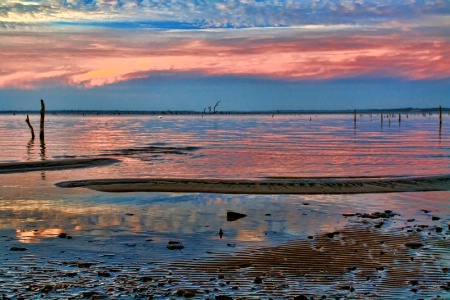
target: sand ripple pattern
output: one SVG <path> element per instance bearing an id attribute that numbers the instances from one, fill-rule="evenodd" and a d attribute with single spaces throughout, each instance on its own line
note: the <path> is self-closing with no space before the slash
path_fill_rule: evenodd
<path id="1" fill-rule="evenodd" d="M 181 192 L 204 193 L 241 194 L 344 194 L 367 193 L 407 192 L 438 191 L 450 191 L 450 175 L 442 175 L 440 176 L 416 177 L 403 177 L 381 178 L 377 177 L 367 178 L 270 178 L 263 180 L 205 179 L 166 179 L 144 178 L 112 179 L 83 180 L 60 182 L 55 185 L 65 188 L 82 187 L 105 192 Z"/>

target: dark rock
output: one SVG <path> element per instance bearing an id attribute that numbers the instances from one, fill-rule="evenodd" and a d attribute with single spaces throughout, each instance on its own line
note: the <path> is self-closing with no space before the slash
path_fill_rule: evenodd
<path id="1" fill-rule="evenodd" d="M 91 262 L 77 262 L 78 269 L 79 268 L 89 268 L 94 264 Z"/>
<path id="2" fill-rule="evenodd" d="M 425 213 L 427 213 L 432 212 L 430 210 L 422 209 L 421 211 Z"/>
<path id="3" fill-rule="evenodd" d="M 111 275 L 111 274 L 105 271 L 99 271 L 98 274 L 98 276 L 103 277 L 110 277 Z"/>
<path id="4" fill-rule="evenodd" d="M 442 219 L 441 218 L 436 216 L 432 216 L 432 220 L 435 221 Z"/>
<path id="5" fill-rule="evenodd" d="M 359 213 L 355 215 L 359 216 L 357 217 L 373 219 L 384 218 L 384 219 L 391 218 L 397 215 L 397 216 L 400 214 L 397 214 L 390 210 L 386 210 L 383 212 L 376 212 L 369 214 L 366 213 L 362 214 Z"/>
<path id="6" fill-rule="evenodd" d="M 168 244 L 170 245 L 166 245 L 166 248 L 170 250 L 181 250 L 185 248 L 184 245 L 180 244 Z"/>
<path id="7" fill-rule="evenodd" d="M 256 277 L 254 280 L 254 283 L 257 284 L 262 284 L 263 281 L 262 280 L 260 277 Z"/>
<path id="8" fill-rule="evenodd" d="M 355 213 L 344 213 L 343 216 L 346 217 L 352 217 L 358 215 Z"/>
<path id="9" fill-rule="evenodd" d="M 411 280 L 409 283 L 414 286 L 418 285 L 419 284 L 418 280 Z"/>
<path id="10" fill-rule="evenodd" d="M 52 292 L 51 291 L 55 288 L 51 285 L 47 285 L 49 284 L 45 285 L 42 289 L 41 292 L 46 293 Z"/>
<path id="11" fill-rule="evenodd" d="M 351 292 L 353 292 L 356 290 L 351 286 L 342 286 L 341 289 L 343 290 L 347 290 Z"/>
<path id="12" fill-rule="evenodd" d="M 436 231 L 437 233 L 441 233 L 443 230 L 443 228 L 441 227 L 436 227 Z"/>
<path id="13" fill-rule="evenodd" d="M 405 244 L 405 246 L 411 249 L 416 249 L 420 248 L 424 246 L 425 245 L 419 242 L 409 242 Z"/>
<path id="14" fill-rule="evenodd" d="M 77 274 L 77 272 L 66 272 L 64 275 L 64 276 L 69 277 L 75 277 Z"/>
<path id="15" fill-rule="evenodd" d="M 167 243 L 170 245 L 182 244 L 183 243 L 179 241 L 175 241 L 171 240 Z"/>
<path id="16" fill-rule="evenodd" d="M 144 276 L 140 277 L 140 280 L 143 282 L 149 282 L 153 281 L 153 278 L 150 276 Z"/>
<path id="17" fill-rule="evenodd" d="M 67 238 L 67 234 L 63 232 L 62 232 L 60 233 L 59 233 L 58 237 L 61 238 Z"/>
<path id="18" fill-rule="evenodd" d="M 330 238 L 335 238 L 333 237 L 340 234 L 340 232 L 334 232 L 332 233 L 327 233 L 326 236 Z"/>
<path id="19" fill-rule="evenodd" d="M 416 220 L 414 219 L 408 219 L 407 222 L 414 222 Z"/>
<path id="20" fill-rule="evenodd" d="M 308 297 L 304 295 L 300 295 L 298 296 L 294 296 L 293 300 L 294 299 L 295 300 L 308 300 Z"/>
<path id="21" fill-rule="evenodd" d="M 10 251 L 25 251 L 29 249 L 22 247 L 21 247 L 12 247 L 11 246 Z"/>
<path id="22" fill-rule="evenodd" d="M 176 296 L 181 296 L 186 298 L 190 298 L 195 297 L 198 292 L 197 290 L 191 289 L 179 289 L 181 290 L 177 290 L 176 294 L 178 295 Z"/>
<path id="23" fill-rule="evenodd" d="M 219 296 L 215 296 L 215 300 L 233 300 L 233 298 L 229 296 L 225 295 L 217 295 Z"/>
<path id="24" fill-rule="evenodd" d="M 246 214 L 239 213 L 231 211 L 227 212 L 227 221 L 235 221 L 239 219 L 243 218 L 247 216 Z"/>

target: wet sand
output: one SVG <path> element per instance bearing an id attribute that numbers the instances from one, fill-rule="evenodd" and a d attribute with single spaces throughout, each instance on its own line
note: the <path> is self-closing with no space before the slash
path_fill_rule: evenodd
<path id="1" fill-rule="evenodd" d="M 445 191 L 450 190 L 450 174 L 440 176 L 418 177 L 401 178 L 403 177 L 383 178 L 300 178 L 253 180 L 206 179 L 180 179 L 146 178 L 81 180 L 56 183 L 58 187 L 66 188 L 83 187 L 102 192 L 179 192 L 202 193 L 243 194 L 345 194 L 368 193 L 409 192 L 438 191 Z"/>
<path id="2" fill-rule="evenodd" d="M 48 257 L 42 252 L 34 253 L 29 249 L 12 249 L 4 255 L 3 274 L 0 278 L 0 292 L 14 299 L 30 299 L 42 297 L 46 299 L 170 299 L 174 298 L 211 299 L 407 299 L 447 299 L 450 295 L 450 271 L 447 260 L 450 231 L 445 221 L 439 220 L 432 226 L 410 221 L 405 225 L 397 225 L 397 214 L 389 211 L 369 214 L 348 214 L 341 216 L 349 223 L 342 230 L 322 233 L 273 247 L 247 248 L 231 253 L 208 251 L 193 259 L 180 259 L 173 262 L 156 262 L 150 253 L 140 253 L 130 246 L 129 251 L 140 255 L 137 261 L 128 262 L 112 254 L 92 253 L 89 259 L 80 254 L 69 260 L 70 243 L 81 243 L 75 239 L 55 236 L 55 240 L 67 246 L 58 259 Z M 160 250 L 182 255 L 181 251 L 189 249 L 190 244 L 186 243 L 184 249 L 171 250 L 161 243 Z M 4 245 L 9 247 L 14 243 L 8 240 Z"/>
<path id="3" fill-rule="evenodd" d="M 421 223 L 412 219 L 405 222 L 398 217 L 402 212 L 383 211 L 370 213 L 349 212 L 340 217 L 347 224 L 337 231 L 321 231 L 316 234 L 272 247 L 248 247 L 234 251 L 220 251 L 211 244 L 211 251 L 196 253 L 195 258 L 184 259 L 182 255 L 196 241 L 183 241 L 182 247 L 168 247 L 168 241 L 149 241 L 137 236 L 127 242 L 128 254 L 135 258 L 129 261 L 114 250 L 114 241 L 107 241 L 111 253 L 96 252 L 91 240 L 58 234 L 42 245 L 22 244 L 15 239 L 16 232 L 1 232 L 2 274 L 0 278 L 0 294 L 11 299 L 163 299 L 178 298 L 207 299 L 420 299 L 445 299 L 450 297 L 450 266 L 448 262 L 448 250 L 450 246 L 450 227 L 448 218 L 439 218 L 423 212 L 433 225 Z M 58 187 L 70 188 L 83 187 L 104 192 L 194 192 L 236 194 L 338 194 L 428 191 L 449 191 L 450 175 L 429 177 L 355 178 L 272 178 L 259 180 L 179 179 L 121 179 L 81 180 L 56 183 Z M 0 164 L 0 170 L 6 173 L 93 166 L 112 163 L 117 161 L 100 159 L 69 159 L 56 161 Z M 170 262 L 154 260 L 163 253 L 181 254 L 179 259 Z M 137 247 L 141 243 L 155 243 L 158 252 L 148 253 Z M 88 250 L 78 251 L 82 245 Z"/>

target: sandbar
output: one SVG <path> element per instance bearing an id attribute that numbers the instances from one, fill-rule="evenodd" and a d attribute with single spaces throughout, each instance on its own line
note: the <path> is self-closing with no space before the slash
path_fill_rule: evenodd
<path id="1" fill-rule="evenodd" d="M 200 179 L 168 178 L 137 178 L 103 179 L 68 181 L 56 183 L 56 186 L 64 188 L 84 187 L 93 190 L 105 192 L 153 192 L 208 193 L 237 194 L 345 194 L 368 193 L 411 192 L 436 191 L 450 191 L 450 175 L 441 175 L 439 176 L 415 177 L 370 178 L 366 177 L 362 178 L 300 178 L 278 179 L 252 180 L 226 179 Z"/>
<path id="2" fill-rule="evenodd" d="M 120 161 L 116 159 L 106 158 L 66 158 L 68 159 L 46 160 L 39 161 L 21 162 L 14 162 L 0 163 L 0 174 L 15 173 L 25 172 L 40 171 L 48 171 L 68 169 L 77 168 L 81 168 L 99 166 L 114 164 Z"/>

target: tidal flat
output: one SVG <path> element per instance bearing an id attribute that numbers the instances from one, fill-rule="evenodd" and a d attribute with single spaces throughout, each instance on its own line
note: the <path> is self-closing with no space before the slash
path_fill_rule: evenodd
<path id="1" fill-rule="evenodd" d="M 450 215 L 448 176 L 450 161 L 449 127 L 446 121 L 438 131 L 435 117 L 418 115 L 403 119 L 402 124 L 381 125 L 375 116 L 362 115 L 354 126 L 352 116 L 342 115 L 298 116 L 176 116 L 157 119 L 152 116 L 49 116 L 45 142 L 31 141 L 21 116 L 0 116 L 1 148 L 0 166 L 22 168 L 28 164 L 39 168 L 20 172 L 0 173 L 0 295 L 5 299 L 167 299 L 175 298 L 218 299 L 443 299 L 450 297 L 449 233 Z M 278 183 L 305 181 L 332 186 L 336 191 L 342 183 L 381 182 L 393 189 L 388 192 L 371 190 L 348 193 L 307 192 L 303 193 L 257 192 L 250 189 L 235 192 L 180 189 L 138 191 L 132 181 L 175 181 L 185 184 L 191 181 L 201 185 L 208 182 L 257 183 L 267 180 Z M 126 191 L 86 189 L 80 186 L 65 188 L 58 186 L 65 182 L 91 183 L 101 181 L 128 186 Z M 63 163 L 75 160 L 87 162 L 98 159 L 109 163 L 65 168 Z M 407 179 L 409 190 L 395 190 L 395 182 L 404 186 Z M 232 211 L 245 216 L 232 220 L 226 217 Z M 425 178 L 443 180 L 435 187 Z M 422 185 L 427 189 L 410 189 Z"/>

